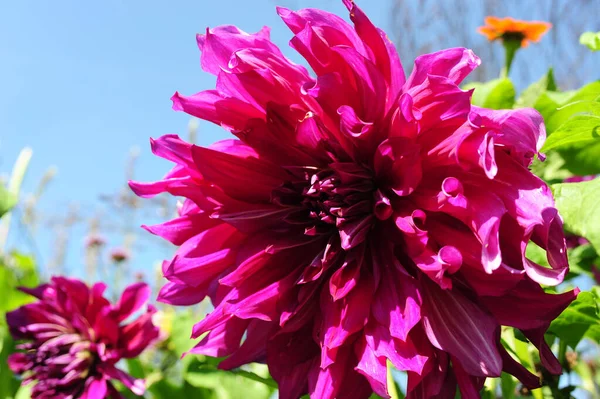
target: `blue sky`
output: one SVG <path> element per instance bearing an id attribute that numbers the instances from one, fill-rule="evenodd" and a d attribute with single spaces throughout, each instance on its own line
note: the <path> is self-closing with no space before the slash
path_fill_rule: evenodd
<path id="1" fill-rule="evenodd" d="M 247 31 L 257 31 L 264 25 L 272 26 L 272 40 L 295 60 L 301 62 L 288 45 L 291 34 L 274 11 L 277 4 L 292 8 L 317 7 L 347 16 L 341 1 L 279 1 L 257 0 L 181 1 L 177 2 L 108 0 L 101 2 L 83 2 L 72 0 L 49 2 L 24 0 L 0 4 L 0 88 L 0 172 L 8 174 L 20 149 L 29 145 L 33 150 L 33 157 L 24 188 L 24 192 L 31 192 L 47 168 L 54 164 L 58 169 L 58 174 L 42 198 L 40 209 L 47 218 L 63 215 L 69 203 L 77 203 L 85 216 L 93 215 L 99 195 L 117 192 L 124 183 L 124 166 L 131 148 L 137 146 L 142 150 L 137 166 L 137 178 L 141 180 L 159 179 L 167 170 L 170 164 L 152 156 L 147 139 L 167 133 L 186 134 L 189 116 L 171 110 L 170 96 L 177 90 L 189 94 L 214 86 L 214 78 L 200 70 L 195 34 L 210 26 L 234 24 Z M 364 1 L 362 5 L 376 24 L 385 29 L 389 21 L 390 0 Z M 49 260 L 53 248 L 54 232 L 42 229 L 34 242 L 42 264 Z M 79 269 L 82 261 L 81 241 L 85 228 L 74 229 L 68 260 L 70 270 Z M 226 136 L 221 128 L 201 122 L 198 137 L 198 144 L 208 144 Z M 137 255 L 135 267 L 143 269 L 161 255 L 151 248 Z M 13 229 L 13 242 L 26 250 L 33 250 L 27 234 L 17 227 Z M 117 246 L 120 237 L 109 237 Z"/>

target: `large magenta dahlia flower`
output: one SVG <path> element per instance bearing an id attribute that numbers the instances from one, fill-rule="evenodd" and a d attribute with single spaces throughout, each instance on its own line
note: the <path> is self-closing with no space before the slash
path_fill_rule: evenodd
<path id="1" fill-rule="evenodd" d="M 386 360 L 408 373 L 409 398 L 453 398 L 458 384 L 464 398 L 477 397 L 486 377 L 499 376 L 503 370 L 516 376 L 528 387 L 537 387 L 540 380 L 512 358 L 500 342 L 500 325 L 518 327 L 540 351 L 543 364 L 550 372 L 560 373 L 561 367 L 542 337 L 550 322 L 577 296 L 575 291 L 558 295 L 546 294 L 539 284 L 560 284 L 568 268 L 562 224 L 548 187 L 527 169 L 546 138 L 542 117 L 532 109 L 494 111 L 470 106 L 471 91 L 462 91 L 458 85 L 481 61 L 468 49 L 454 48 L 418 57 L 412 73 L 407 79 L 393 44 L 351 1 L 345 0 L 354 28 L 336 15 L 311 8 L 294 12 L 280 7 L 278 13 L 294 34 L 291 44 L 306 60 L 317 77 L 287 59 L 269 39 L 268 27 L 253 35 L 228 25 L 212 29 L 197 37 L 203 70 L 217 75 L 216 88 L 189 96 L 173 95 L 174 109 L 220 125 L 239 139 L 221 141 L 207 148 L 191 145 L 171 134 L 151 141 L 153 153 L 176 163 L 164 179 L 155 183 L 130 183 L 133 190 L 143 198 L 165 192 L 184 198 L 178 218 L 146 229 L 180 246 L 173 259 L 162 264 L 167 282 L 158 299 L 174 305 L 194 305 L 209 295 L 216 308 L 192 329 L 195 339 L 209 333 L 190 352 L 225 358 L 219 366 L 227 370 L 251 362 L 266 362 L 280 389 L 281 399 L 294 399 L 307 392 L 314 398 L 367 398 L 372 391 L 387 397 Z M 545 268 L 526 258 L 525 249 L 530 240 L 546 250 L 551 268 Z"/>
<path id="2" fill-rule="evenodd" d="M 145 283 L 137 283 L 126 288 L 117 304 L 111 304 L 103 295 L 106 286 L 100 282 L 90 288 L 81 281 L 60 277 L 53 277 L 50 283 L 32 289 L 22 288 L 22 291 L 36 297 L 38 301 L 23 306 L 7 314 L 7 320 L 11 333 L 15 339 L 23 342 L 16 347 L 22 351 L 11 355 L 8 360 L 9 367 L 16 373 L 24 377 L 23 384 L 34 382 L 32 398 L 50 398 L 67 399 L 76 398 L 101 399 L 109 396 L 117 398 L 121 397 L 111 383 L 111 379 L 119 380 L 134 393 L 140 395 L 144 393 L 144 381 L 135 379 L 115 366 L 121 359 L 137 357 L 158 335 L 159 329 L 153 325 L 151 319 L 155 309 L 151 306 L 136 319 L 126 324 L 122 323 L 139 310 L 149 297 L 150 289 Z"/>

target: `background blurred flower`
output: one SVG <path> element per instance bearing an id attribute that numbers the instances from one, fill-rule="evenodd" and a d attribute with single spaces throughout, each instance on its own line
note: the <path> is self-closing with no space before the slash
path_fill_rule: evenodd
<path id="1" fill-rule="evenodd" d="M 393 44 L 351 1 L 345 1 L 355 28 L 335 15 L 310 8 L 296 12 L 280 7 L 278 13 L 295 35 L 290 44 L 305 58 L 318 77 L 312 78 L 304 68 L 289 61 L 269 39 L 268 27 L 250 35 L 231 25 L 208 30 L 197 37 L 203 70 L 217 75 L 217 89 L 186 96 L 176 93 L 173 97 L 174 108 L 220 125 L 240 139 L 220 141 L 207 148 L 192 145 L 171 134 L 151 141 L 152 152 L 177 164 L 162 180 L 155 183 L 130 183 L 136 193 L 147 198 L 163 192 L 186 198 L 176 219 L 145 228 L 180 247 L 172 260 L 163 262 L 163 274 L 169 281 L 160 291 L 159 300 L 175 305 L 194 305 L 209 295 L 216 309 L 194 327 L 193 338 L 205 337 L 189 352 L 224 358 L 219 367 L 229 369 L 251 362 L 266 362 L 279 387 L 281 399 L 295 399 L 308 392 L 312 398 L 367 398 L 373 391 L 387 398 L 386 361 L 408 372 L 408 398 L 453 397 L 458 383 L 463 398 L 477 398 L 486 378 L 508 371 L 530 388 L 540 386 L 539 378 L 515 361 L 500 342 L 500 325 L 516 327 L 540 350 L 543 366 L 556 375 L 562 370 L 543 337 L 551 321 L 577 296 L 577 290 L 558 295 L 546 294 L 539 284 L 560 284 L 568 268 L 562 224 L 548 186 L 527 169 L 546 138 L 542 116 L 530 109 L 496 111 L 470 106 L 471 92 L 461 90 L 458 85 L 481 62 L 469 49 L 455 48 L 417 57 L 412 74 L 407 79 Z M 530 239 L 546 250 L 550 268 L 542 267 L 524 256 Z"/>
<path id="2" fill-rule="evenodd" d="M 501 39 L 505 50 L 505 66 L 502 73 L 504 76 L 508 76 L 517 50 L 528 46 L 530 42 L 539 42 L 540 38 L 553 26 L 550 23 L 538 21 L 530 21 L 516 20 L 510 17 L 501 18 L 490 16 L 485 18 L 486 25 L 478 28 L 478 32 L 484 35 L 491 41 Z"/>
<path id="3" fill-rule="evenodd" d="M 110 252 L 110 257 L 111 261 L 115 263 L 119 263 L 126 262 L 130 257 L 129 251 L 123 248 L 119 247 L 115 248 L 113 248 Z"/>
<path id="4" fill-rule="evenodd" d="M 24 377 L 23 384 L 35 383 L 32 389 L 32 398 L 89 398 L 120 397 L 110 380 L 117 379 L 136 394 L 141 395 L 145 391 L 143 380 L 135 379 L 116 367 L 120 359 L 136 357 L 158 337 L 158 330 L 152 323 L 151 319 L 155 309 L 151 306 L 135 320 L 127 324 L 122 323 L 140 309 L 150 296 L 150 289 L 143 283 L 134 284 L 126 288 L 117 304 L 113 305 L 103 296 L 105 285 L 99 282 L 90 288 L 80 281 L 61 277 L 53 277 L 51 282 L 33 289 L 21 288 L 22 291 L 36 297 L 38 301 L 23 306 L 7 314 L 7 322 L 14 338 L 25 342 L 16 347 L 22 351 L 10 356 L 8 362 L 11 369 Z"/>
<path id="5" fill-rule="evenodd" d="M 514 19 L 510 17 L 500 18 L 492 16 L 485 17 L 485 25 L 478 28 L 478 32 L 485 36 L 491 41 L 501 39 L 504 41 L 513 40 L 518 41 L 522 47 L 527 47 L 530 42 L 539 42 L 544 35 L 553 26 L 550 23 L 541 21 L 527 21 Z"/>
<path id="6" fill-rule="evenodd" d="M 90 234 L 85 238 L 84 243 L 85 247 L 88 248 L 95 248 L 100 247 L 106 244 L 106 240 L 102 235 L 96 234 Z"/>

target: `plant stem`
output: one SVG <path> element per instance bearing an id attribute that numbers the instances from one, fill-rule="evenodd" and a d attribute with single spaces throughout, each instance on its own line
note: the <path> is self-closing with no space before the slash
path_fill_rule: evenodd
<path id="1" fill-rule="evenodd" d="M 511 39 L 507 39 L 503 41 L 503 45 L 505 49 L 505 64 L 504 68 L 502 72 L 502 77 L 506 79 L 509 75 L 510 71 L 515 55 L 517 51 L 521 46 L 521 42 L 517 40 Z"/>
<path id="2" fill-rule="evenodd" d="M 8 191 L 18 199 L 22 183 L 32 156 L 32 150 L 26 146 L 20 153 L 14 165 L 9 183 L 8 184 Z M 11 212 L 5 215 L 0 223 L 0 253 L 4 252 L 9 230 L 10 228 Z"/>

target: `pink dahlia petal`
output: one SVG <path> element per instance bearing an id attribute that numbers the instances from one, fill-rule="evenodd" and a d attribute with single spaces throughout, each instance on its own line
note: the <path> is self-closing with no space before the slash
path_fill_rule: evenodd
<path id="1" fill-rule="evenodd" d="M 405 196 L 411 194 L 420 183 L 422 176 L 422 170 L 420 152 L 420 146 L 408 139 L 401 137 L 386 139 L 377 148 L 374 161 L 374 166 L 379 178 L 388 182 L 392 190 L 399 196 Z"/>
<path id="2" fill-rule="evenodd" d="M 138 310 L 147 302 L 150 296 L 150 287 L 146 284 L 141 282 L 128 286 L 122 294 L 116 307 L 118 310 L 118 317 L 119 321 L 122 321 Z"/>
<path id="3" fill-rule="evenodd" d="M 468 399 L 477 399 L 481 397 L 480 392 L 483 387 L 485 379 L 480 377 L 475 377 L 466 372 L 462 367 L 460 362 L 456 361 L 457 360 L 451 356 L 452 362 L 452 367 L 457 380 L 461 395 L 461 398 Z"/>
<path id="4" fill-rule="evenodd" d="M 450 367 L 449 356 L 444 352 L 439 351 L 432 363 L 431 368 L 421 375 L 413 372 L 408 372 L 407 398 L 411 399 L 446 398 L 451 399 L 455 397 L 457 386 L 456 378 Z"/>
<path id="5" fill-rule="evenodd" d="M 344 0 L 344 3 L 350 12 L 350 18 L 354 22 L 356 31 L 363 42 L 372 53 L 372 60 L 382 73 L 388 84 L 388 102 L 393 101 L 396 97 L 405 80 L 403 68 L 397 53 L 395 47 L 384 32 L 375 27 L 361 9 L 351 0 Z"/>
<path id="6" fill-rule="evenodd" d="M 212 29 L 206 29 L 206 33 L 197 35 L 197 39 L 198 45 L 202 53 L 201 63 L 204 70 L 213 74 L 218 74 L 222 68 L 227 68 L 231 55 L 237 50 L 247 48 L 262 48 L 271 51 L 279 51 L 270 41 L 270 28 L 264 27 L 257 34 L 249 34 L 240 30 L 234 26 L 223 26 Z"/>
<path id="7" fill-rule="evenodd" d="M 237 142 L 226 152 L 217 151 L 199 147 L 194 147 L 191 153 L 200 172 L 207 180 L 216 182 L 223 190 L 227 194 L 234 198 L 251 202 L 269 201 L 271 191 L 282 183 L 286 177 L 285 173 L 274 166 L 253 156 L 252 152 L 248 152 L 242 157 L 239 149 L 246 149 L 242 143 Z M 244 184 L 240 184 L 243 180 Z"/>
<path id="8" fill-rule="evenodd" d="M 217 225 L 220 223 L 218 219 L 210 218 L 206 213 L 194 213 L 189 215 L 185 215 L 158 225 L 148 226 L 141 226 L 151 233 L 159 236 L 176 245 L 181 245 L 195 235 L 196 235 L 198 228 L 204 229 L 208 229 Z"/>
<path id="9" fill-rule="evenodd" d="M 202 301 L 208 294 L 208 287 L 196 287 L 185 284 L 167 282 L 161 289 L 157 299 L 161 302 L 177 306 L 187 306 L 196 304 Z"/>
<path id="10" fill-rule="evenodd" d="M 372 304 L 372 313 L 378 323 L 384 326 L 388 326 L 391 336 L 406 342 L 409 331 L 421 320 L 421 296 L 415 279 L 402 271 L 402 267 L 390 251 L 380 250 L 373 254 L 373 264 L 381 271 L 381 277 L 378 289 Z"/>
<path id="11" fill-rule="evenodd" d="M 387 397 L 386 362 L 408 372 L 408 398 L 453 398 L 458 386 L 463 397 L 477 397 L 485 378 L 509 372 L 533 388 L 536 379 L 506 353 L 498 336 L 502 324 L 521 328 L 540 350 L 543 364 L 555 373 L 557 364 L 542 336 L 552 319 L 575 298 L 576 292 L 552 296 L 544 293 L 540 284 L 560 284 L 568 268 L 562 224 L 548 186 L 527 169 L 546 136 L 540 115 L 528 109 L 493 111 L 471 106 L 472 91 L 462 91 L 458 85 L 481 62 L 469 49 L 455 48 L 419 57 L 407 81 L 394 45 L 351 0 L 344 0 L 354 26 L 335 15 L 317 10 L 276 10 L 293 34 L 290 45 L 303 56 L 317 76 L 290 62 L 269 39 L 267 29 L 252 35 L 230 26 L 210 29 L 198 38 L 203 68 L 217 76 L 216 88 L 190 96 L 173 95 L 173 108 L 220 125 L 236 137 L 205 148 L 184 143 L 173 135 L 151 141 L 154 153 L 175 163 L 173 169 L 158 183 L 130 183 L 136 194 L 147 197 L 166 192 L 185 199 L 175 220 L 145 228 L 180 247 L 162 267 L 168 282 L 158 296 L 164 302 L 188 307 L 209 296 L 215 309 L 192 328 L 193 338 L 204 338 L 191 352 L 225 357 L 219 366 L 227 370 L 254 361 L 267 363 L 284 399 L 293 399 L 308 393 L 313 398 L 368 398 L 372 391 Z M 35 318 L 35 327 L 14 334 L 57 334 L 42 318 L 23 311 L 11 319 Z M 525 249 L 531 240 L 546 251 L 551 268 L 545 268 L 527 259 Z M 81 312 L 82 301 L 60 301 L 63 308 Z M 523 316 L 506 310 L 519 302 Z M 79 315 L 77 325 L 86 325 Z"/>
<path id="12" fill-rule="evenodd" d="M 550 294 L 546 293 L 538 286 L 532 283 L 528 280 L 524 280 L 518 284 L 515 288 L 505 295 L 498 297 L 493 296 L 487 297 L 485 296 L 479 297 L 483 304 L 495 317 L 501 324 L 515 327 L 522 330 L 538 328 L 544 326 L 548 327 L 548 320 L 552 320 L 559 316 L 570 303 L 577 297 L 579 290 L 577 289 L 560 294 Z M 519 312 L 513 312 L 518 306 Z"/>
<path id="13" fill-rule="evenodd" d="M 381 118 L 385 109 L 385 98 L 379 93 L 386 92 L 386 84 L 381 73 L 371 61 L 361 55 L 354 48 L 339 46 L 331 49 L 340 56 L 353 74 L 346 76 L 349 80 L 354 82 L 357 97 L 362 99 L 361 110 L 360 115 L 363 120 L 370 121 L 375 121 Z"/>
<path id="14" fill-rule="evenodd" d="M 200 354 L 216 357 L 221 357 L 230 355 L 240 347 L 240 342 L 245 331 L 248 326 L 249 321 L 233 317 L 233 318 L 212 330 L 208 334 L 202 341 L 189 351 L 189 353 Z"/>
<path id="15" fill-rule="evenodd" d="M 355 344 L 356 355 L 359 361 L 355 369 L 366 378 L 376 394 L 385 398 L 390 398 L 387 385 L 387 370 L 386 357 L 377 355 L 371 346 L 369 346 L 366 339 L 363 339 Z"/>
<path id="16" fill-rule="evenodd" d="M 309 387 L 312 397 L 327 399 L 341 398 L 358 399 L 368 397 L 371 392 L 371 388 L 366 379 L 352 368 L 348 366 L 350 360 L 355 362 L 353 352 L 348 348 L 344 348 L 340 353 L 339 360 L 326 368 L 314 367 L 308 377 Z"/>
<path id="17" fill-rule="evenodd" d="M 500 353 L 502 357 L 503 365 L 503 371 L 511 374 L 516 377 L 529 389 L 533 389 L 541 387 L 541 382 L 540 377 L 532 373 L 514 359 L 507 351 L 503 346 L 499 344 L 498 347 Z"/>
<path id="18" fill-rule="evenodd" d="M 273 331 L 273 323 L 260 320 L 252 320 L 248 325 L 246 332 L 246 336 L 241 346 L 236 350 L 226 359 L 219 364 L 220 369 L 228 370 L 241 367 L 242 365 L 254 362 L 264 362 L 267 355 L 266 344 Z"/>
<path id="19" fill-rule="evenodd" d="M 412 371 L 418 374 L 422 373 L 428 358 L 425 354 L 419 353 L 419 351 L 410 339 L 402 340 L 392 337 L 386 329 L 378 323 L 370 323 L 365 329 L 365 338 L 369 347 L 373 350 L 376 355 L 390 360 L 395 367 L 400 370 Z"/>
<path id="20" fill-rule="evenodd" d="M 441 289 L 423 278 L 422 283 L 427 287 L 429 295 L 425 297 L 423 306 L 425 311 L 423 317 L 425 330 L 432 344 L 436 347 L 447 351 L 457 358 L 468 373 L 475 376 L 499 376 L 502 369 L 502 361 L 495 344 L 495 335 L 498 325 L 494 319 L 475 304 L 458 292 L 451 292 Z"/>
<path id="21" fill-rule="evenodd" d="M 106 380 L 103 378 L 98 378 L 94 379 L 90 379 L 89 382 L 85 388 L 83 393 L 81 397 L 84 399 L 102 399 L 106 398 L 107 394 L 107 389 L 108 389 Z"/>
<path id="22" fill-rule="evenodd" d="M 469 49 L 461 48 L 453 48 L 417 57 L 414 64 L 414 69 L 407 81 L 405 87 L 411 87 L 419 85 L 425 81 L 430 75 L 446 77 L 456 85 L 460 84 L 465 77 L 481 63 L 480 59 Z"/>
<path id="23" fill-rule="evenodd" d="M 231 130 L 243 130 L 246 126 L 247 120 L 255 118 L 263 118 L 265 114 L 253 106 L 239 99 L 225 97 L 215 90 L 207 90 L 191 96 L 186 96 L 182 95 L 177 92 L 172 96 L 173 105 L 173 109 L 177 111 L 183 111 L 189 114 L 202 119 L 207 120 Z"/>
<path id="24" fill-rule="evenodd" d="M 523 333 L 540 352 L 540 358 L 543 366 L 552 374 L 559 375 L 562 373 L 562 366 L 551 350 L 549 346 L 544 339 L 544 335 L 547 328 L 546 326 L 528 330 L 523 330 Z"/>
<path id="25" fill-rule="evenodd" d="M 529 166 L 533 160 L 534 155 L 539 153 L 546 139 L 546 133 L 542 115 L 533 109 L 503 110 L 490 110 L 473 106 L 473 114 L 480 118 L 478 123 L 493 131 L 495 139 L 495 143 L 505 151 L 509 153 L 517 160 L 525 166 Z"/>

